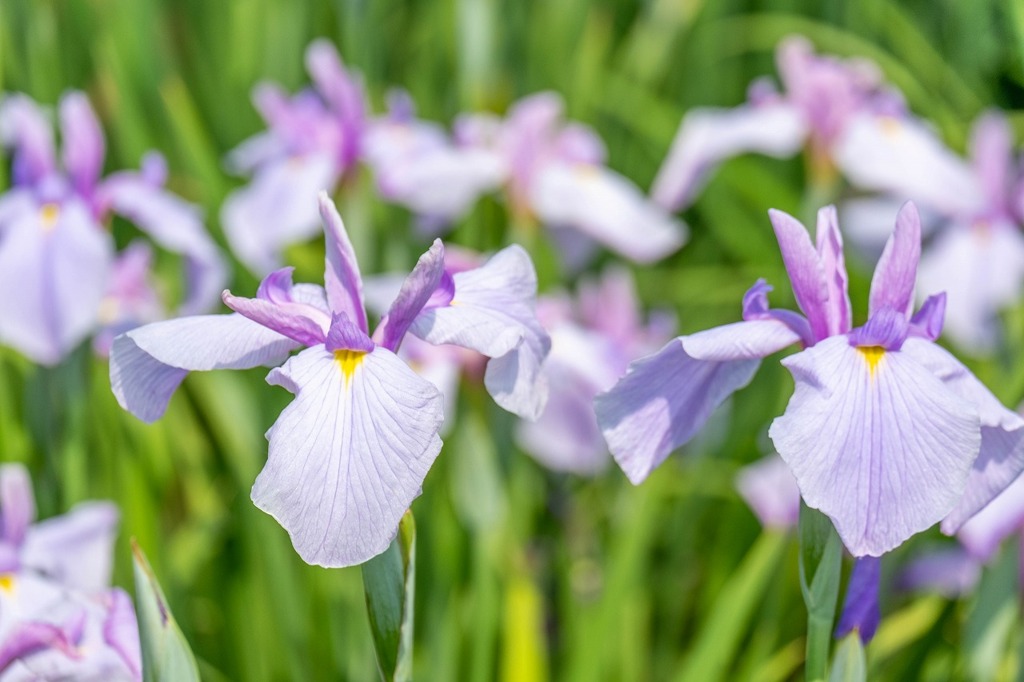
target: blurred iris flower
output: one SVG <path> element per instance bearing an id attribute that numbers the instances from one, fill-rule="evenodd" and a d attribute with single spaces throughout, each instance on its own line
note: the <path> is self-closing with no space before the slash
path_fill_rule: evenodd
<path id="1" fill-rule="evenodd" d="M 254 89 L 253 102 L 269 129 L 246 140 L 229 154 L 227 164 L 233 172 L 252 176 L 250 183 L 227 196 L 221 211 L 221 220 L 232 251 L 252 272 L 265 274 L 278 267 L 282 250 L 287 245 L 313 237 L 318 233 L 317 196 L 321 190 L 334 188 L 354 169 L 362 151 L 362 141 L 367 125 L 367 104 L 361 81 L 345 68 L 335 48 L 326 39 L 310 43 L 305 55 L 306 66 L 314 85 L 290 97 L 276 84 L 262 83 Z"/>
<path id="2" fill-rule="evenodd" d="M 1024 420 L 1001 404 L 961 363 L 934 342 L 942 330 L 944 296 L 931 296 L 913 317 L 911 311 L 920 247 L 920 218 L 912 203 L 902 207 L 872 279 L 868 320 L 864 326 L 853 329 L 840 231 L 833 206 L 819 210 L 816 247 L 799 221 L 779 211 L 769 212 L 801 314 L 768 308 L 768 284 L 760 280 L 744 295 L 743 321 L 674 339 L 656 354 L 633 363 L 624 379 L 595 401 L 598 420 L 615 459 L 633 483 L 639 483 L 676 448 L 690 440 L 720 403 L 752 379 L 761 359 L 796 343 L 804 350 L 783 360 L 797 386 L 784 414 L 773 422 L 768 435 L 794 475 L 806 504 L 827 514 L 853 556 L 878 556 L 944 518 L 946 528 L 956 529 L 1014 480 L 1024 466 Z"/>
<path id="3" fill-rule="evenodd" d="M 130 302 L 138 289 L 118 281 L 114 240 L 105 225 L 114 213 L 129 220 L 164 248 L 183 255 L 189 276 L 181 313 L 192 314 L 211 308 L 224 284 L 225 272 L 221 255 L 203 226 L 199 209 L 162 188 L 167 174 L 162 157 L 153 153 L 144 158 L 141 172 L 121 171 L 101 179 L 105 142 L 100 126 L 84 93 L 70 92 L 61 99 L 59 111 L 62 147 L 61 166 L 57 162 L 51 125 L 35 102 L 23 95 L 9 95 L 0 104 L 0 142 L 13 149 L 12 188 L 0 198 L 0 287 L 18 294 L 6 296 L 0 304 L 0 339 L 39 363 L 55 364 L 100 326 L 137 324 L 139 314 L 153 315 L 155 310 L 132 307 Z"/>
<path id="4" fill-rule="evenodd" d="M 326 237 L 325 287 L 292 283 L 290 267 L 271 273 L 261 284 L 254 300 L 224 294 L 224 302 L 237 314 L 189 317 L 143 326 L 115 339 L 110 364 L 112 388 L 121 406 L 147 422 L 162 415 L 172 394 L 189 371 L 285 364 L 269 372 L 267 383 L 282 386 L 296 396 L 267 434 L 270 455 L 252 490 L 253 503 L 271 515 L 288 531 L 299 555 L 309 563 L 333 567 L 360 564 L 384 550 L 394 537 L 400 518 L 412 502 L 441 447 L 442 395 L 394 354 L 408 331 L 431 343 L 460 345 L 489 356 L 484 382 L 497 403 L 519 415 L 537 416 L 547 395 L 538 370 L 551 344 L 535 318 L 536 277 L 530 259 L 520 247 L 507 247 L 479 268 L 452 274 L 445 270 L 444 249 L 439 240 L 421 257 L 371 338 L 363 302 L 361 275 L 341 219 L 325 192 L 318 199 Z M 290 351 L 305 347 L 290 359 Z"/>
<path id="5" fill-rule="evenodd" d="M 675 328 L 674 316 L 664 313 L 653 313 L 648 321 L 644 320 L 630 273 L 622 268 L 608 268 L 598 280 L 582 280 L 575 302 L 565 294 L 545 296 L 538 302 L 538 316 L 552 339 L 551 352 L 542 369 L 549 387 L 549 398 L 545 409 L 536 421 L 523 420 L 516 427 L 516 440 L 525 451 L 552 470 L 591 476 L 605 469 L 610 458 L 593 411 L 593 396 L 610 388 L 625 371 L 630 361 L 654 351 L 670 338 Z"/>
<path id="6" fill-rule="evenodd" d="M 686 241 L 687 227 L 649 200 L 631 181 L 607 167 L 605 146 L 595 132 L 582 124 L 563 121 L 564 105 L 557 93 L 543 92 L 524 98 L 511 108 L 504 120 L 487 115 L 466 115 L 456 122 L 455 138 L 464 147 L 487 150 L 499 159 L 503 170 L 503 184 L 510 211 L 522 222 L 540 221 L 551 230 L 568 265 L 577 266 L 587 261 L 598 243 L 635 262 L 646 263 L 656 261 L 678 250 Z"/>
<path id="7" fill-rule="evenodd" d="M 900 120 L 907 116 L 903 99 L 899 92 L 885 84 L 881 72 L 872 62 L 861 59 L 842 60 L 829 56 L 816 55 L 810 43 L 802 37 L 791 37 L 781 41 L 775 55 L 784 91 L 780 93 L 770 80 L 756 80 L 750 88 L 747 103 L 731 109 L 699 108 L 689 111 L 682 122 L 668 154 L 653 184 L 652 196 L 657 203 L 670 210 L 681 210 L 691 204 L 713 168 L 723 160 L 749 152 L 756 152 L 777 157 L 789 157 L 806 148 L 811 169 L 817 183 L 829 180 L 835 175 L 836 165 L 844 172 L 860 163 L 855 146 L 844 146 L 851 125 L 862 119 Z M 838 148 L 848 149 L 852 154 L 836 155 Z"/>
<path id="8" fill-rule="evenodd" d="M 129 597 L 118 588 L 110 588 L 113 543 L 118 521 L 118 510 L 110 503 L 88 502 L 76 506 L 70 513 L 35 524 L 35 504 L 28 473 L 20 464 L 0 465 L 0 681 L 70 679 L 100 681 L 141 680 L 140 652 L 136 617 Z"/>
<path id="9" fill-rule="evenodd" d="M 965 352 L 988 353 L 995 349 L 1000 336 L 997 312 L 1018 300 L 1024 277 L 1024 181 L 1013 148 L 1013 136 L 1005 116 L 993 110 L 982 115 L 973 126 L 968 159 L 962 159 L 946 147 L 934 131 L 911 121 L 859 121 L 839 154 L 860 160 L 849 172 L 852 180 L 861 187 L 882 192 L 884 196 L 853 199 L 841 208 L 852 239 L 870 249 L 884 240 L 872 229 L 873 217 L 906 199 L 912 199 L 924 209 L 924 227 L 932 233 L 922 252 L 920 274 L 923 289 L 944 287 L 947 293 L 946 328 L 948 334 Z"/>
<path id="10" fill-rule="evenodd" d="M 744 467 L 737 473 L 735 484 L 739 493 L 763 526 L 767 528 L 786 529 L 795 528 L 799 520 L 800 502 L 800 492 L 793 474 L 781 457 L 775 453 Z"/>

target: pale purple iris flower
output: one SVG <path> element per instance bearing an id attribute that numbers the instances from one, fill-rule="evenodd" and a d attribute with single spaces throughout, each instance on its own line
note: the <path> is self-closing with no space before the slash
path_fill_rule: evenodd
<path id="1" fill-rule="evenodd" d="M 1014 151 L 1012 133 L 1003 114 L 989 111 L 978 119 L 973 128 L 968 159 L 962 159 L 947 148 L 934 131 L 913 122 L 881 119 L 857 121 L 839 154 L 848 158 L 847 173 L 860 187 L 883 192 L 884 196 L 852 200 L 841 209 L 853 238 L 868 248 L 882 242 L 871 229 L 871 216 L 881 208 L 909 198 L 923 207 L 932 235 L 923 249 L 919 273 L 923 289 L 944 285 L 947 295 L 946 332 L 965 352 L 986 353 L 993 351 L 1001 335 L 998 312 L 1019 300 L 1024 276 L 1024 234 L 1020 231 L 1024 215 L 1024 183 Z"/>
<path id="2" fill-rule="evenodd" d="M 140 172 L 122 171 L 101 179 L 105 140 L 92 108 L 82 92 L 67 93 L 59 104 L 62 156 L 58 166 L 51 125 L 35 102 L 23 95 L 8 95 L 0 105 L 0 142 L 13 149 L 12 188 L 0 198 L 0 287 L 19 294 L 6 296 L 0 304 L 0 340 L 37 362 L 54 365 L 103 323 L 103 301 L 109 290 L 116 256 L 114 242 L 105 224 L 114 213 L 129 220 L 165 249 L 184 256 L 189 287 L 182 305 L 182 313 L 193 314 L 212 307 L 225 280 L 225 267 L 218 249 L 203 227 L 199 209 L 162 188 L 167 171 L 160 155 L 147 155 Z"/>
<path id="3" fill-rule="evenodd" d="M 942 328 L 943 295 L 931 296 L 916 314 L 910 315 L 920 249 L 920 220 L 910 202 L 898 214 L 895 227 L 876 268 L 871 287 L 868 319 L 864 326 L 853 329 L 840 231 L 833 206 L 819 210 L 816 247 L 802 224 L 783 212 L 769 212 L 798 304 L 803 314 L 768 308 L 768 285 L 760 280 L 744 296 L 743 321 L 675 339 L 654 355 L 635 362 L 620 383 L 595 401 L 598 420 L 615 459 L 632 482 L 639 483 L 676 448 L 689 441 L 728 396 L 751 381 L 761 359 L 795 344 L 805 349 L 783 360 L 797 386 L 784 414 L 774 420 L 769 433 L 776 449 L 792 470 L 806 504 L 829 515 L 847 548 L 856 556 L 878 556 L 939 521 L 954 530 L 1005 488 L 1024 469 L 1024 420 L 1001 404 L 961 363 L 934 342 Z"/>
<path id="4" fill-rule="evenodd" d="M 426 231 L 436 233 L 469 211 L 480 196 L 497 188 L 504 180 L 505 168 L 499 155 L 486 148 L 457 144 L 440 125 L 416 118 L 412 102 L 406 92 L 397 91 L 390 94 L 388 114 L 371 122 L 364 138 L 364 159 L 374 172 L 379 193 L 384 199 L 404 206 L 417 215 Z"/>
<path id="5" fill-rule="evenodd" d="M 603 142 L 590 128 L 578 123 L 564 121 L 564 105 L 557 93 L 545 92 L 524 98 L 511 108 L 504 120 L 485 115 L 464 115 L 456 124 L 455 140 L 464 149 L 484 150 L 497 156 L 503 166 L 505 191 L 510 210 L 523 221 L 537 220 L 553 230 L 556 241 L 563 242 L 561 252 L 570 264 L 577 265 L 591 255 L 594 243 L 598 243 L 635 262 L 646 263 L 656 261 L 678 250 L 686 241 L 687 227 L 650 201 L 631 181 L 605 166 L 606 151 Z"/>
<path id="6" fill-rule="evenodd" d="M 67 514 L 36 523 L 34 497 L 27 471 L 19 464 L 0 465 L 0 680 L 76 679 L 102 681 L 141 680 L 141 668 L 137 623 L 131 601 L 123 591 L 109 586 L 112 567 L 112 550 L 118 522 L 118 509 L 108 502 L 81 502 Z"/>
<path id="7" fill-rule="evenodd" d="M 776 454 L 772 454 L 740 469 L 736 477 L 735 484 L 739 493 L 764 527 L 786 530 L 796 527 L 799 519 L 800 503 L 800 493 L 796 480 L 786 463 Z"/>
<path id="8" fill-rule="evenodd" d="M 278 267 L 283 249 L 288 245 L 311 238 L 318 233 L 317 195 L 325 188 L 335 188 L 355 166 L 362 152 L 362 141 L 367 125 L 367 104 L 361 81 L 345 68 L 335 48 L 327 40 L 315 40 L 306 50 L 305 61 L 314 85 L 290 97 L 276 84 L 262 83 L 253 92 L 254 105 L 267 124 L 269 129 L 246 140 L 229 154 L 227 164 L 232 171 L 251 176 L 250 183 L 227 196 L 221 211 L 221 220 L 231 248 L 240 261 L 255 273 L 266 274 Z"/>
<path id="9" fill-rule="evenodd" d="M 673 316 L 654 312 L 648 321 L 644 321 L 630 273 L 622 268 L 608 268 L 598 280 L 581 280 L 576 301 L 563 294 L 546 296 L 538 303 L 538 316 L 551 338 L 551 351 L 542 369 L 550 389 L 547 406 L 536 421 L 523 420 L 516 427 L 516 439 L 521 448 L 549 469 L 587 476 L 603 471 L 611 459 L 597 423 L 593 408 L 594 396 L 610 388 L 625 371 L 630 361 L 647 354 L 660 347 L 673 333 L 675 326 Z"/>
<path id="10" fill-rule="evenodd" d="M 790 157 L 806 147 L 813 169 L 828 176 L 834 172 L 836 147 L 842 144 L 850 122 L 860 116 L 904 117 L 905 106 L 899 93 L 886 85 L 879 69 L 871 62 L 860 59 L 841 60 L 830 56 L 815 55 L 811 44 L 803 37 L 792 37 L 780 42 L 775 56 L 784 91 L 779 94 L 771 82 L 759 79 L 751 86 L 747 103 L 734 108 L 700 108 L 692 110 L 684 118 L 652 188 L 652 196 L 657 203 L 669 210 L 679 210 L 689 206 L 716 165 L 729 158 L 751 152 L 777 157 Z"/>
<path id="11" fill-rule="evenodd" d="M 518 414 L 535 414 L 542 408 L 545 395 L 538 371 L 550 344 L 535 318 L 536 277 L 530 259 L 520 247 L 508 247 L 477 269 L 447 274 L 440 240 L 421 257 L 371 338 L 363 301 L 361 275 L 341 218 L 324 192 L 319 201 L 327 244 L 325 287 L 291 283 L 291 269 L 276 270 L 263 281 L 254 300 L 224 294 L 224 301 L 236 314 L 191 317 L 155 323 L 131 331 L 115 339 L 110 364 L 112 388 L 121 406 L 147 422 L 161 417 L 173 393 L 189 371 L 248 368 L 285 363 L 270 372 L 266 380 L 296 395 L 267 434 L 270 458 L 251 489 L 254 504 L 274 517 L 288 531 L 297 552 L 308 563 L 333 567 L 360 564 L 384 550 L 395 535 L 400 518 L 420 492 L 422 482 L 441 447 L 442 395 L 395 354 L 408 331 L 432 343 L 451 343 L 479 351 L 489 357 L 484 383 L 498 404 Z M 289 359 L 290 351 L 305 348 Z"/>

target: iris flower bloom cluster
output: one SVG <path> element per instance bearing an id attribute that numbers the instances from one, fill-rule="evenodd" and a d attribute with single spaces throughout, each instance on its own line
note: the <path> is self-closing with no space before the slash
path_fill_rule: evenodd
<path id="1" fill-rule="evenodd" d="M 632 482 L 639 483 L 676 448 L 691 440 L 717 406 L 752 379 L 761 359 L 796 344 L 804 350 L 783 360 L 797 386 L 784 414 L 776 419 L 768 432 L 778 452 L 791 469 L 807 505 L 828 514 L 849 551 L 856 556 L 878 556 L 939 521 L 951 533 L 994 498 L 1024 470 L 1024 420 L 1006 408 L 954 357 L 934 342 L 942 330 L 944 295 L 932 296 L 911 316 L 920 244 L 920 218 L 910 202 L 900 212 L 872 279 L 867 323 L 854 329 L 840 234 L 834 207 L 819 210 L 816 246 L 800 222 L 780 211 L 769 212 L 801 314 L 768 308 L 769 285 L 759 280 L 744 296 L 743 321 L 675 339 L 654 355 L 635 362 L 616 387 L 596 399 L 597 416 L 614 457 Z"/>
<path id="2" fill-rule="evenodd" d="M 319 205 L 326 238 L 325 286 L 291 283 L 291 268 L 274 271 L 263 280 L 254 299 L 224 293 L 224 301 L 236 314 L 187 317 L 141 327 L 115 339 L 110 361 L 111 385 L 120 405 L 147 422 L 159 417 L 188 371 L 247 368 L 285 363 L 268 374 L 267 382 L 284 388 L 296 396 L 268 432 L 269 459 L 252 488 L 253 503 L 274 517 L 289 533 L 296 550 L 306 562 L 331 567 L 359 564 L 382 552 L 394 538 L 400 518 L 421 490 L 421 484 L 441 447 L 442 395 L 395 354 L 408 331 L 431 343 L 460 345 L 489 356 L 484 383 L 498 404 L 518 414 L 533 418 L 542 408 L 547 395 L 539 369 L 551 345 L 535 317 L 536 279 L 531 260 L 519 246 L 505 248 L 479 268 L 453 274 L 445 271 L 444 248 L 438 239 L 419 260 L 371 337 L 363 301 L 361 274 L 341 219 L 326 194 L 320 194 Z M 305 348 L 289 359 L 290 351 Z"/>
<path id="3" fill-rule="evenodd" d="M 225 271 L 221 255 L 204 228 L 199 209 L 162 188 L 167 172 L 162 157 L 150 154 L 144 161 L 141 172 L 120 171 L 102 180 L 105 140 L 92 108 L 83 93 L 71 92 L 62 97 L 59 107 L 62 147 L 61 166 L 57 162 L 51 125 L 37 105 L 25 95 L 9 95 L 0 105 L 0 142 L 13 149 L 12 188 L 0 198 L 0 288 L 18 295 L 5 296 L 0 304 L 0 341 L 14 347 L 37 363 L 55 364 L 98 328 L 131 326 L 142 321 L 138 316 L 157 314 L 154 305 L 140 305 L 140 300 L 153 300 L 138 265 L 145 246 L 134 247 L 118 257 L 110 231 L 105 226 L 113 213 L 125 217 L 168 251 L 184 255 L 188 288 L 181 310 L 186 315 L 210 309 L 224 283 Z"/>
<path id="4" fill-rule="evenodd" d="M 35 504 L 28 472 L 19 464 L 0 465 L 0 680 L 65 679 L 120 682 L 142 680 L 137 620 L 129 596 L 119 589 L 110 587 L 113 545 L 118 523 L 118 509 L 106 502 L 86 502 L 75 507 L 70 513 L 35 524 Z"/>
<path id="5" fill-rule="evenodd" d="M 845 142 L 852 128 L 863 120 L 901 120 L 907 117 L 902 95 L 884 83 L 880 70 L 871 62 L 860 59 L 840 60 L 833 57 L 816 55 L 806 38 L 792 37 L 780 43 L 776 56 L 778 70 L 784 89 L 780 94 L 769 80 L 756 80 L 749 89 L 748 103 L 731 109 L 697 108 L 687 112 L 652 188 L 652 196 L 657 203 L 671 210 L 684 209 L 693 202 L 711 170 L 720 162 L 743 153 L 756 152 L 777 157 L 790 157 L 806 147 L 812 170 L 821 177 L 832 177 L 836 166 L 846 174 L 857 173 L 862 162 L 858 152 L 871 152 Z"/>

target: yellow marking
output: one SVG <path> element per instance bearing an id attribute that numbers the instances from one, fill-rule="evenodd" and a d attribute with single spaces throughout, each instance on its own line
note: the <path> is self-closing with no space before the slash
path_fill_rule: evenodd
<path id="1" fill-rule="evenodd" d="M 856 348 L 864 357 L 868 364 L 870 376 L 873 376 L 875 372 L 876 368 L 886 351 L 883 347 L 879 346 L 866 346 Z"/>
<path id="2" fill-rule="evenodd" d="M 56 204 L 51 202 L 43 205 L 40 211 L 40 218 L 43 230 L 49 232 L 54 229 L 58 221 L 60 214 L 60 207 Z"/>
<path id="3" fill-rule="evenodd" d="M 9 593 L 13 592 L 14 584 L 14 574 L 10 573 L 6 573 L 4 574 L 0 574 L 0 590 Z"/>
<path id="4" fill-rule="evenodd" d="M 587 163 L 580 163 L 575 165 L 573 169 L 574 173 L 579 179 L 586 180 L 592 180 L 598 178 L 600 174 L 597 166 Z"/>
<path id="5" fill-rule="evenodd" d="M 365 351 L 349 350 L 334 350 L 335 360 L 338 364 L 346 380 L 346 384 L 350 380 L 356 369 L 362 362 L 366 353 Z"/>
<path id="6" fill-rule="evenodd" d="M 880 118 L 880 123 L 883 134 L 884 134 L 890 137 L 897 137 L 903 130 L 903 125 L 896 117 L 888 116 Z"/>
<path id="7" fill-rule="evenodd" d="M 98 313 L 98 317 L 101 324 L 111 324 L 117 321 L 119 316 L 120 308 L 119 301 L 114 297 L 108 296 L 101 300 Z"/>

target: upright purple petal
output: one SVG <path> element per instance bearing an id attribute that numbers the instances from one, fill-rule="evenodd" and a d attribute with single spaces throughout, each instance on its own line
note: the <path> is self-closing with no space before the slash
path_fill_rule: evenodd
<path id="1" fill-rule="evenodd" d="M 0 464 L 0 543 L 8 544 L 18 547 L 22 544 L 28 529 L 36 517 L 35 501 L 29 474 L 24 465 L 17 463 Z M 0 567 L 0 571 L 11 570 Z"/>
<path id="2" fill-rule="evenodd" d="M 329 104 L 340 120 L 342 125 L 340 157 L 344 167 L 348 167 L 357 160 L 360 154 L 362 135 L 366 114 L 366 102 L 359 80 L 350 75 L 343 65 L 336 49 L 326 40 L 320 39 L 312 42 L 307 49 L 305 57 L 307 69 L 316 84 L 317 90 Z"/>
<path id="3" fill-rule="evenodd" d="M 256 506 L 270 514 L 288 531 L 297 552 L 307 563 L 333 567 L 361 564 L 384 550 L 395 536 L 401 517 L 418 494 L 425 476 L 441 447 L 442 397 L 433 385 L 421 378 L 391 352 L 379 346 L 367 354 L 350 351 L 329 352 L 321 346 L 305 350 L 268 376 L 269 383 L 285 387 L 296 396 L 267 434 L 270 445 L 268 462 L 253 485 L 252 498 Z"/>
<path id="4" fill-rule="evenodd" d="M 1010 209 L 1007 203 L 1007 195 L 1011 188 L 1013 168 L 1013 133 L 1005 116 L 997 110 L 990 110 L 978 118 L 972 128 L 970 145 L 972 166 L 992 207 L 1005 210 Z"/>
<path id="5" fill-rule="evenodd" d="M 654 182 L 651 194 L 656 203 L 668 210 L 679 210 L 688 207 L 702 186 L 707 175 L 719 163 L 731 157 L 750 152 L 758 152 L 777 157 L 791 156 L 801 149 L 807 134 L 807 127 L 798 111 L 787 104 L 775 103 L 763 106 L 743 106 L 732 109 L 695 109 L 690 111 L 683 120 Z"/>
<path id="6" fill-rule="evenodd" d="M 9 96 L 3 99 L 0 105 L 0 143 L 14 149 L 13 172 L 13 180 L 16 185 L 34 185 L 55 172 L 56 161 L 52 129 L 50 123 L 35 102 L 27 96 L 18 94 Z"/>
<path id="7" fill-rule="evenodd" d="M 779 245 L 785 266 L 789 276 L 797 303 L 808 319 L 815 339 L 826 338 L 829 334 L 830 315 L 829 301 L 830 287 L 822 263 L 806 229 L 799 221 L 784 212 L 771 209 L 769 214 Z"/>
<path id="8" fill-rule="evenodd" d="M 665 257 L 679 249 L 686 242 L 687 232 L 684 224 L 668 215 L 665 210 L 651 202 L 639 189 L 624 177 L 606 168 L 589 164 L 550 163 L 538 173 L 531 186 L 530 199 L 533 209 L 545 222 L 578 230 L 618 253 L 636 262 L 649 263 Z"/>
<path id="9" fill-rule="evenodd" d="M 218 369 L 242 369 L 279 363 L 300 344 L 238 314 L 188 317 L 154 323 L 130 331 L 115 339 L 110 358 L 111 387 L 120 406 L 144 421 L 153 422 L 162 415 L 173 393 L 189 371 L 202 371 Z"/>
<path id="10" fill-rule="evenodd" d="M 820 209 L 817 216 L 816 239 L 818 256 L 824 276 L 827 295 L 827 302 L 825 308 L 825 315 L 827 322 L 828 335 L 846 334 L 852 326 L 851 305 L 848 292 L 848 281 L 843 250 L 843 239 L 839 229 L 836 208 L 830 205 Z"/>
<path id="11" fill-rule="evenodd" d="M 453 276 L 454 296 L 446 305 L 425 308 L 409 328 L 413 334 L 433 344 L 451 344 L 475 350 L 490 358 L 485 375 L 485 387 L 500 406 L 526 419 L 537 419 L 547 398 L 547 387 L 541 372 L 541 365 L 550 350 L 550 339 L 536 318 L 535 305 L 537 286 L 536 274 L 529 256 L 521 247 L 513 245 L 497 253 L 484 265 L 475 269 L 457 273 Z"/>
<path id="12" fill-rule="evenodd" d="M 102 130 L 94 112 L 85 94 L 77 91 L 65 94 L 60 101 L 59 110 L 61 129 L 63 165 L 75 188 L 82 195 L 89 195 L 100 177 L 105 154 L 105 141 Z"/>
<path id="13" fill-rule="evenodd" d="M 975 407 L 949 390 L 934 374 L 906 353 L 852 347 L 845 336 L 832 337 L 782 361 L 796 380 L 796 390 L 783 416 L 773 422 L 769 434 L 781 456 L 790 465 L 807 505 L 828 514 L 849 551 L 856 556 L 878 556 L 941 520 L 957 505 L 981 445 L 979 416 Z"/>
<path id="14" fill-rule="evenodd" d="M 888 241 L 878 262 L 872 279 L 869 306 L 869 318 L 878 311 L 888 309 L 908 314 L 913 304 L 913 295 L 921 249 L 921 221 L 915 205 L 911 202 L 906 202 L 897 215 L 895 229 Z"/>
<path id="15" fill-rule="evenodd" d="M 864 644 L 873 638 L 880 621 L 879 594 L 880 585 L 881 563 L 879 558 L 869 556 L 856 559 L 847 589 L 842 612 L 835 633 L 836 638 L 841 638 L 856 630 Z"/>
<path id="16" fill-rule="evenodd" d="M 67 586 L 85 591 L 99 591 L 109 587 L 113 568 L 113 552 L 119 520 L 117 505 L 107 502 L 84 502 L 76 506 L 68 513 L 45 520 L 33 526 L 28 532 L 22 554 L 22 566 L 37 571 Z"/>
<path id="17" fill-rule="evenodd" d="M 310 346 L 324 343 L 331 321 L 322 313 L 305 304 L 290 302 L 278 303 L 258 298 L 253 299 L 233 296 L 226 289 L 222 298 L 227 307 L 266 328 L 289 338 L 302 345 Z"/>
<path id="18" fill-rule="evenodd" d="M 332 313 L 343 313 L 365 333 L 369 333 L 362 291 L 362 280 L 355 253 L 340 215 L 326 192 L 320 192 L 318 196 L 319 213 L 324 226 L 326 250 L 326 264 L 324 280 L 329 305 Z"/>
<path id="19" fill-rule="evenodd" d="M 0 299 L 0 339 L 39 363 L 55 364 L 97 327 L 100 303 L 106 291 L 114 250 L 113 240 L 95 221 L 85 206 L 76 199 L 58 204 L 43 204 L 30 213 L 21 214 L 15 223 L 9 224 L 0 246 L 0 289 L 9 293 Z"/>
<path id="20" fill-rule="evenodd" d="M 761 358 L 792 344 L 798 337 L 790 331 L 786 334 L 763 333 L 765 325 L 786 329 L 780 322 L 756 321 L 735 324 L 671 341 L 657 353 L 632 363 L 627 374 L 609 391 L 596 397 L 594 404 L 598 421 L 612 454 L 631 482 L 638 485 L 675 449 L 689 441 L 706 422 L 716 408 L 735 391 L 747 385 L 755 374 Z M 699 360 L 689 353 L 692 343 L 703 356 L 716 360 Z"/>
<path id="21" fill-rule="evenodd" d="M 441 281 L 444 270 L 444 247 L 439 239 L 434 241 L 431 247 L 420 257 L 409 276 L 405 279 L 397 296 L 390 307 L 375 335 L 380 337 L 382 346 L 393 352 L 397 351 L 403 338 L 434 293 Z"/>

